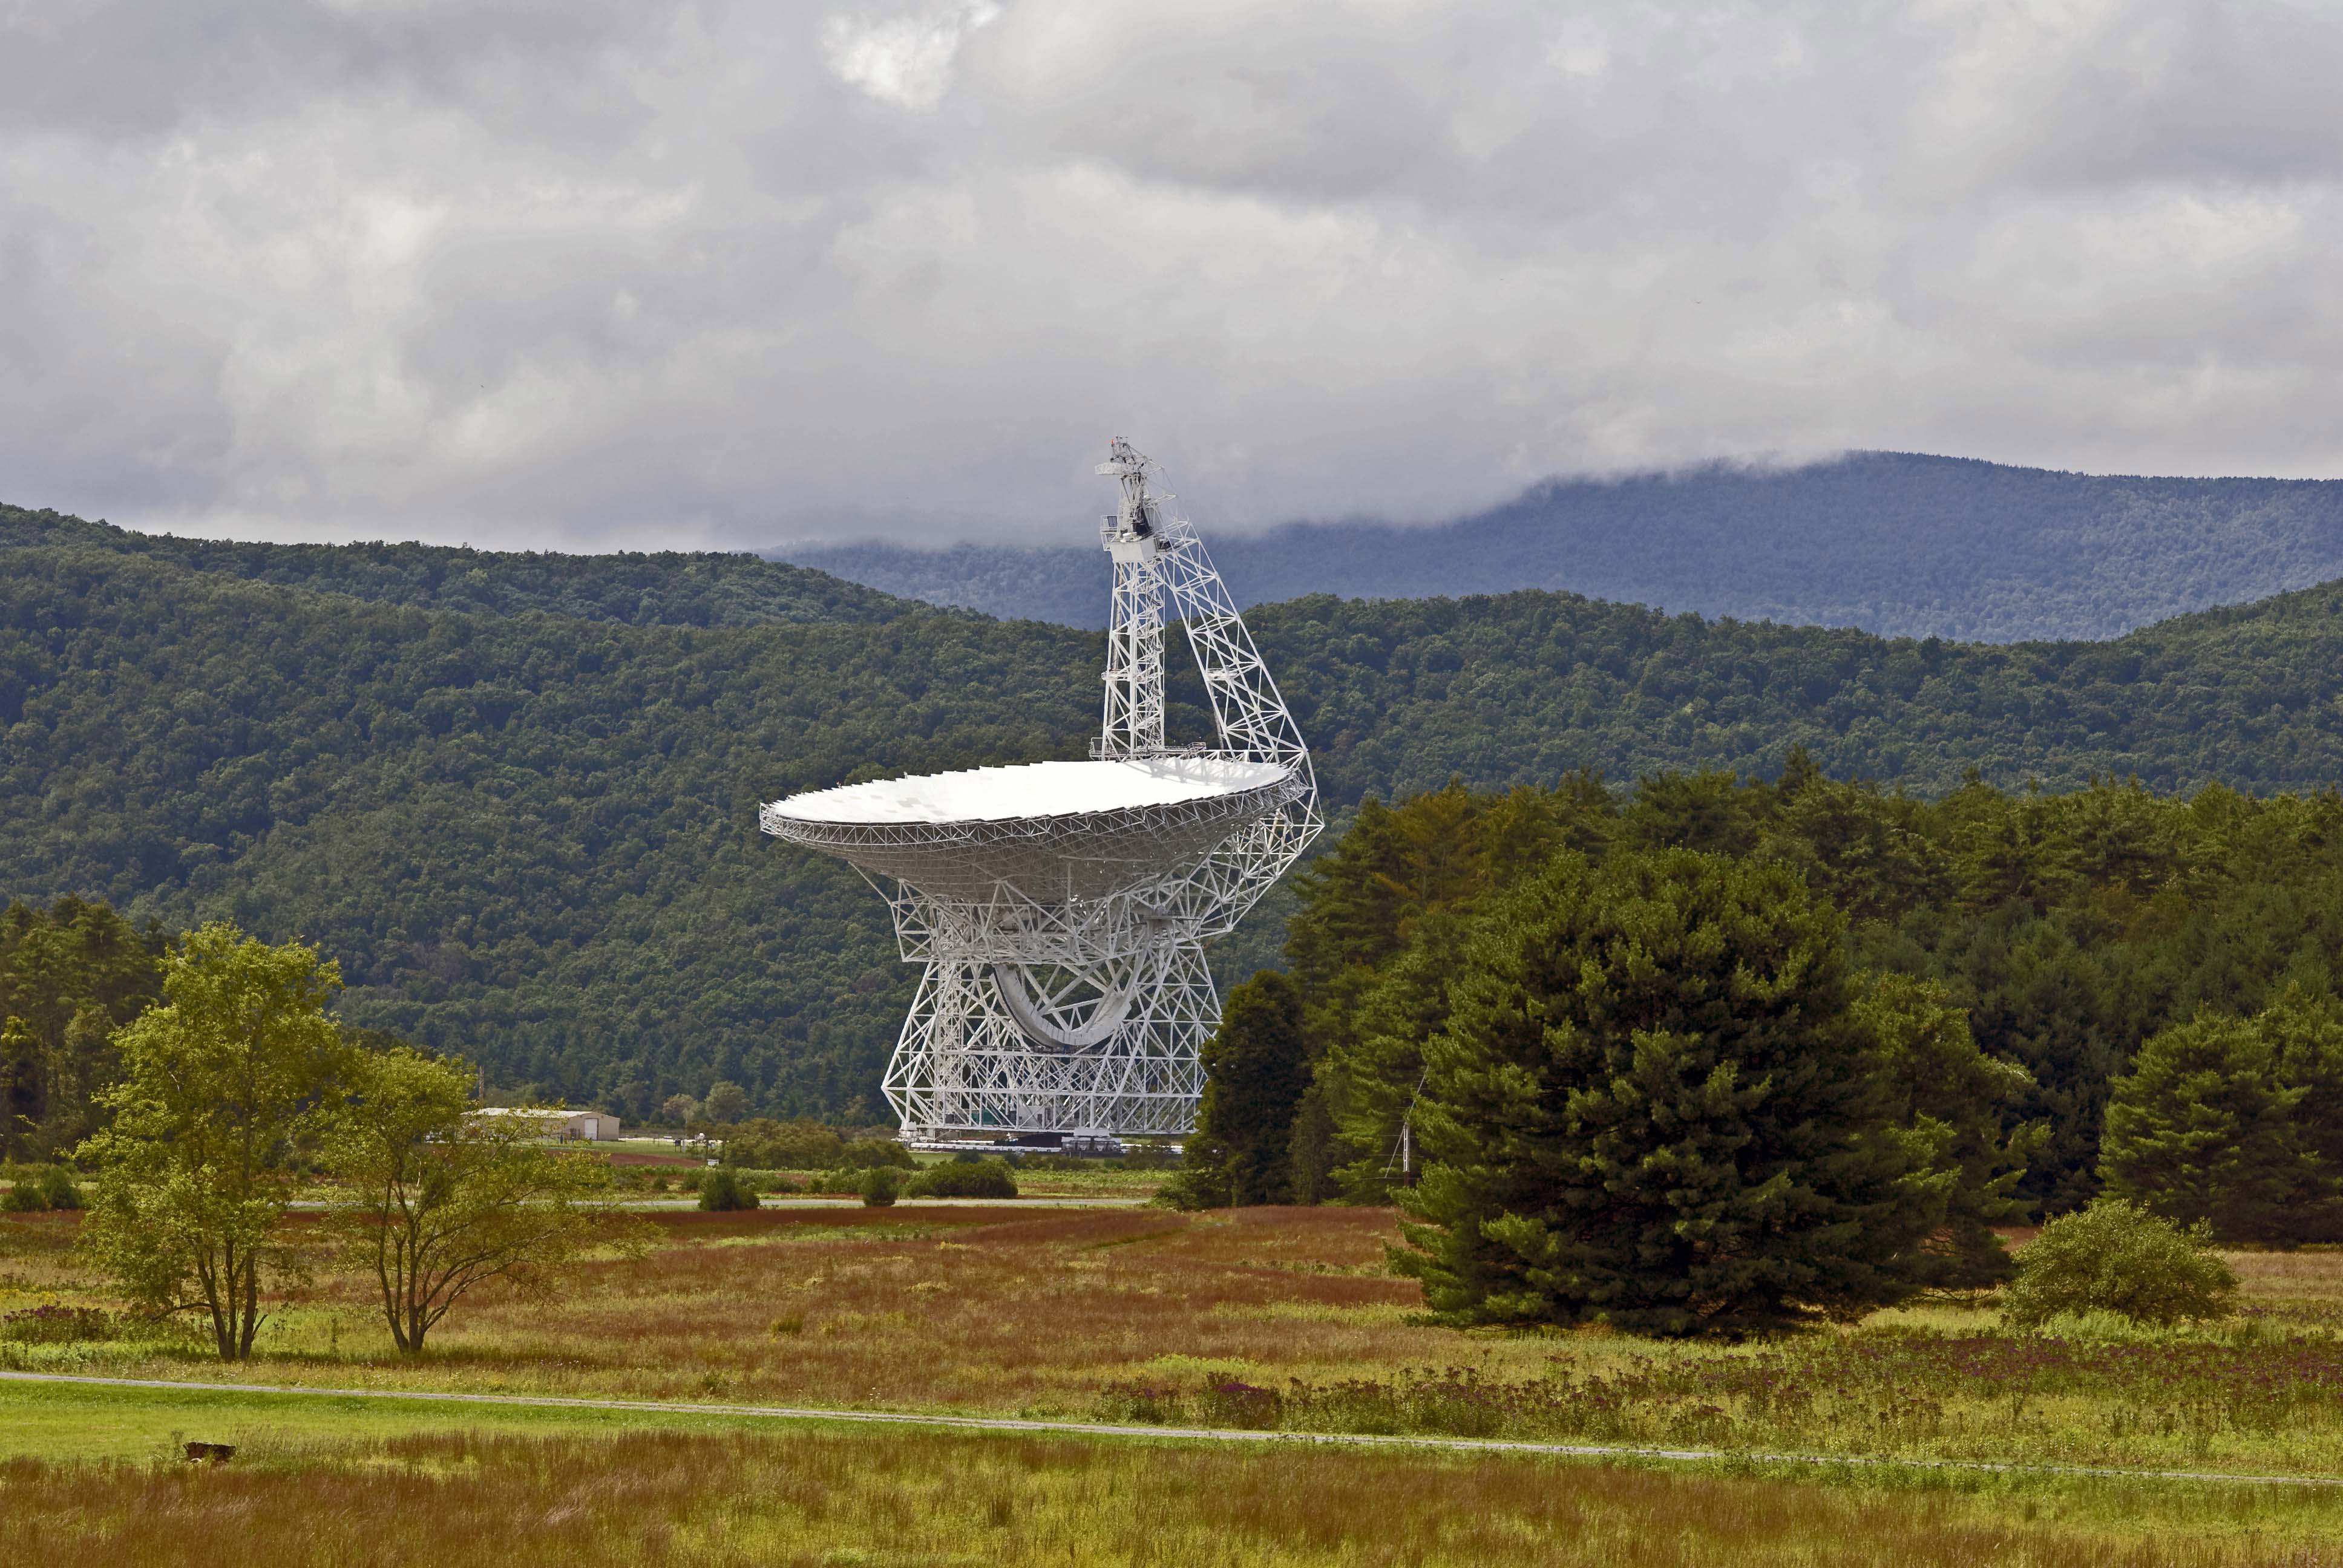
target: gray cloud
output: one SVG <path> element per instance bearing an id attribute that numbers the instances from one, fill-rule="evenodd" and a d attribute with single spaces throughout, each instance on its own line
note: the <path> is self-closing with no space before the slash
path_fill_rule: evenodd
<path id="1" fill-rule="evenodd" d="M 153 526 L 266 535 L 654 545 L 879 534 L 1072 538 L 1102 502 L 1088 469 L 1105 434 L 1126 432 L 1165 460 L 1198 517 L 1241 528 L 1305 515 L 1448 516 L 1550 474 L 1885 446 L 2105 470 L 2334 474 L 2343 453 L 2328 410 L 2343 353 L 2337 255 L 2343 126 L 2328 106 L 2343 43 L 2332 11 L 2251 0 L 1915 0 L 1909 4 L 1142 3 L 1139 0 L 837 0 L 811 5 L 265 0 L 217 6 L 0 4 L 0 496 Z"/>

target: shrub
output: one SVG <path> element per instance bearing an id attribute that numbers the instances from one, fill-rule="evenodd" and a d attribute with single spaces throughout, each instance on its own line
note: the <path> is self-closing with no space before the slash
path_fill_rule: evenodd
<path id="1" fill-rule="evenodd" d="M 874 1138 L 857 1140 L 844 1145 L 837 1162 L 839 1169 L 863 1170 L 882 1167 L 915 1171 L 919 1169 L 918 1162 L 904 1146 L 893 1139 Z"/>
<path id="2" fill-rule="evenodd" d="M 51 1166 L 41 1178 L 39 1191 L 47 1207 L 54 1211 L 78 1211 L 84 1207 L 82 1194 L 67 1171 L 60 1166 Z"/>
<path id="3" fill-rule="evenodd" d="M 2227 1315 L 2238 1281 L 2226 1264 L 2208 1251 L 2210 1233 L 2203 1224 L 2184 1230 L 2123 1199 L 2101 1198 L 2087 1209 L 2053 1219 L 2017 1255 L 2017 1279 L 2004 1293 L 2004 1321 L 2016 1327 L 2035 1328 L 2053 1317 L 2107 1311 L 2140 1324 L 2161 1325 Z"/>
<path id="4" fill-rule="evenodd" d="M 931 1167 L 913 1179 L 904 1191 L 912 1197 L 1002 1199 L 1017 1198 L 1019 1191 L 1009 1164 L 997 1157 L 971 1162 L 950 1162 Z"/>
<path id="5" fill-rule="evenodd" d="M 0 1211 L 21 1213 L 42 1211 L 48 1207 L 36 1181 L 27 1175 L 18 1178 L 5 1196 L 0 1196 Z"/>
<path id="6" fill-rule="evenodd" d="M 1150 1200 L 1150 1206 L 1188 1211 L 1231 1206 L 1232 1199 L 1220 1168 L 1210 1165 L 1175 1171 Z"/>
<path id="7" fill-rule="evenodd" d="M 113 1314 L 95 1308 L 48 1305 L 0 1314 L 0 1342 L 22 1343 L 55 1343 L 108 1339 L 116 1332 Z"/>
<path id="8" fill-rule="evenodd" d="M 863 1172 L 859 1182 L 859 1191 L 864 1205 L 871 1207 L 889 1207 L 896 1203 L 900 1181 L 900 1172 L 891 1166 L 873 1166 Z"/>
<path id="9" fill-rule="evenodd" d="M 709 1211 L 732 1211 L 752 1210 L 759 1206 L 759 1196 L 741 1181 L 737 1172 L 727 1167 L 706 1171 L 699 1186 L 698 1209 Z"/>
<path id="10" fill-rule="evenodd" d="M 769 1169 L 818 1171 L 836 1168 L 843 1158 L 847 1144 L 835 1131 L 816 1122 L 801 1121 L 784 1124 L 767 1119 L 759 1119 L 742 1125 L 726 1143 L 726 1158 L 731 1163 Z"/>

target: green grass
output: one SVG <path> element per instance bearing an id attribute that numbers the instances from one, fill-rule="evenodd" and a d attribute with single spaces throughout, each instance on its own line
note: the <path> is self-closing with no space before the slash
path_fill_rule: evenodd
<path id="1" fill-rule="evenodd" d="M 223 1442 L 266 1453 L 291 1445 L 471 1432 L 520 1435 L 607 1435 L 635 1430 L 725 1432 L 759 1429 L 760 1423 L 740 1417 L 441 1403 L 312 1394 L 295 1396 L 220 1390 L 142 1389 L 0 1381 L 0 1457 L 60 1462 L 176 1459 L 185 1441 Z"/>
<path id="2" fill-rule="evenodd" d="M 1537 1563 L 1623 1568 L 1701 1563 L 2173 1568 L 2335 1564 L 2343 1497 L 2293 1489 L 1885 1473 L 1817 1476 L 1750 1465 L 1666 1470 L 1534 1459 L 909 1431 L 749 1430 L 690 1417 L 630 1421 L 622 1432 L 586 1412 L 472 1411 L 455 1420 L 429 1408 L 321 1399 L 263 1402 L 223 1392 L 164 1396 L 73 1389 L 51 1402 L 42 1457 L 0 1461 L 0 1559 L 59 1568 L 244 1562 L 280 1564 L 931 1564 L 1148 1563 L 1283 1568 Z M 192 1465 L 171 1457 L 178 1441 L 237 1442 L 227 1465 Z M 11 1423 L 32 1412 L 13 1398 L 0 1406 Z"/>

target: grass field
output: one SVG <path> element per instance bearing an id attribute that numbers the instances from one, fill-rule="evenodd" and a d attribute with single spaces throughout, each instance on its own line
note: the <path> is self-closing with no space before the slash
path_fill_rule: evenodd
<path id="1" fill-rule="evenodd" d="M 0 1219 L 0 1366 L 123 1376 L 1013 1414 L 1121 1422 L 1694 1445 L 1734 1450 L 2343 1476 L 2343 1254 L 2237 1254 L 2247 1310 L 2221 1330 L 2150 1336 L 2086 1324 L 2052 1336 L 2005 1332 L 1989 1303 L 1945 1301 L 1875 1317 L 1865 1324 L 1738 1345 L 1672 1345 L 1608 1334 L 1463 1334 L 1419 1321 L 1414 1287 L 1384 1270 L 1391 1216 L 1370 1211 L 1046 1211 L 975 1204 L 949 1208 L 659 1214 L 660 1244 L 645 1259 L 597 1261 L 547 1300 L 499 1292 L 458 1311 L 419 1363 L 395 1357 L 359 1281 L 322 1274 L 264 1332 L 256 1362 L 225 1368 L 180 1332 L 137 1329 L 110 1312 L 116 1305 L 74 1260 L 70 1214 Z M 1041 1561 L 1091 1488 L 1109 1487 L 1161 1528 L 1101 1542 L 1091 1561 L 1375 1561 L 1383 1549 L 1345 1515 L 1262 1502 L 1256 1554 L 1217 1557 L 1213 1493 L 1299 1465 L 1332 1493 L 1355 1484 L 1388 1500 L 1389 1561 L 1483 1561 L 1564 1529 L 1580 1563 L 1713 1561 L 1734 1537 L 1733 1562 L 1821 1562 L 1853 1530 L 1874 1562 L 2327 1562 L 2320 1542 L 2343 1538 L 2343 1498 L 2301 1489 L 2201 1488 L 2033 1479 L 1819 1482 L 1793 1474 L 1625 1474 L 1534 1461 L 1334 1452 L 1218 1453 L 1165 1445 L 1143 1462 L 1096 1442 L 911 1433 L 777 1433 L 697 1417 L 626 1418 L 139 1392 L 116 1395 L 0 1384 L 0 1453 L 19 1456 L 0 1491 L 0 1515 L 45 1517 L 60 1541 L 99 1543 L 177 1511 L 263 1507 L 269 1488 L 442 1489 L 458 1513 L 574 1469 L 576 1487 L 545 1492 L 536 1512 L 628 1510 L 681 1561 Z M 787 1488 L 735 1497 L 719 1480 L 767 1466 L 819 1471 L 832 1521 L 904 1464 L 955 1499 L 997 1495 L 1032 1527 L 988 1535 L 940 1499 L 935 1529 L 842 1558 Z M 177 1434 L 244 1444 L 230 1478 L 155 1466 Z M 1468 1484 L 1493 1501 L 1470 1518 L 1433 1506 L 1442 1487 Z M 1611 1516 L 1624 1508 L 1688 1521 L 1654 1539 Z M 335 1561 L 379 1561 L 364 1530 Z"/>
<path id="2" fill-rule="evenodd" d="M 227 1467 L 146 1460 L 0 1462 L 0 1560 L 50 1564 L 320 1563 L 1065 1564 L 1620 1564 L 2138 1565 L 2331 1564 L 2343 1513 L 2334 1501 L 2185 1487 L 2148 1491 L 2121 1484 L 1835 1485 L 1760 1473 L 1686 1473 L 1528 1461 L 1282 1450 L 1239 1454 L 1177 1445 L 918 1433 L 522 1431 L 486 1421 L 387 1435 L 259 1432 Z"/>

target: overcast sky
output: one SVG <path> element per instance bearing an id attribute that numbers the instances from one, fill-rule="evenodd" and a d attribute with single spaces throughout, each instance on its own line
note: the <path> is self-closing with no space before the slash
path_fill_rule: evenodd
<path id="1" fill-rule="evenodd" d="M 2341 475 L 2343 11 L 2248 0 L 1975 0 L 1795 5 L 997 0 L 664 4 L 664 0 L 0 0 L 0 498 L 181 531 L 598 548 L 860 537 L 1080 538 L 1110 497 L 1090 472 L 1111 432 L 1157 457 L 1207 529 L 1347 515 L 1446 518 L 1552 475 L 1886 447 L 2097 471 Z"/>

